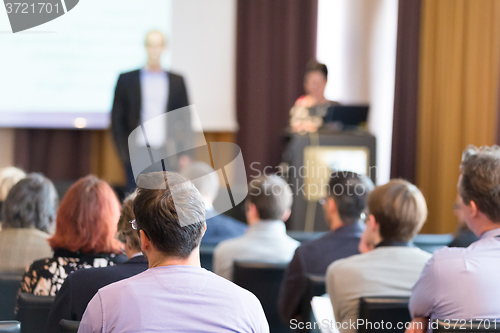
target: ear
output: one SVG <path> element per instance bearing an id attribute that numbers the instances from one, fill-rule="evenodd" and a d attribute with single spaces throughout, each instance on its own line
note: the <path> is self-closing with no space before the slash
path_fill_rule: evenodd
<path id="1" fill-rule="evenodd" d="M 152 246 L 151 242 L 142 229 L 139 231 L 140 235 L 141 250 L 144 252 L 148 251 L 151 247 Z"/>
<path id="2" fill-rule="evenodd" d="M 334 198 L 330 197 L 328 197 L 327 202 L 327 210 L 329 215 L 332 216 L 337 213 L 338 213 L 338 206 L 337 206 L 335 201 Z"/>
<path id="3" fill-rule="evenodd" d="M 288 207 L 283 214 L 281 220 L 284 222 L 286 222 L 289 218 L 291 214 L 291 211 Z"/>
<path id="4" fill-rule="evenodd" d="M 479 210 L 477 206 L 474 201 L 471 200 L 470 203 L 470 213 L 471 217 L 477 217 L 478 213 L 479 215 Z"/>
<path id="5" fill-rule="evenodd" d="M 378 233 L 380 229 L 380 225 L 379 224 L 375 219 L 374 215 L 370 214 L 366 222 L 366 227 L 370 229 L 372 231 L 374 231 Z"/>
<path id="6" fill-rule="evenodd" d="M 248 203 L 247 206 L 247 213 L 252 219 L 257 220 L 260 218 L 258 212 L 257 208 L 256 208 L 255 204 L 251 203 Z"/>

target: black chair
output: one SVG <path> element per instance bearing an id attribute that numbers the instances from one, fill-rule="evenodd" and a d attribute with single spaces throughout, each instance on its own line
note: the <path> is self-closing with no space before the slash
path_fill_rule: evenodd
<path id="1" fill-rule="evenodd" d="M 241 261 L 234 263 L 233 282 L 251 292 L 260 300 L 270 327 L 270 333 L 287 332 L 292 332 L 289 327 L 281 322 L 278 311 L 278 295 L 281 283 L 287 264 L 264 263 L 260 262 L 245 262 Z"/>
<path id="2" fill-rule="evenodd" d="M 500 332 L 500 320 L 490 320 L 486 319 L 482 320 L 463 320 L 435 320 L 432 324 L 432 328 L 434 333 L 459 332 L 475 333 L 486 332 Z"/>
<path id="3" fill-rule="evenodd" d="M 201 246 L 200 244 L 200 258 L 201 266 L 206 269 L 210 271 L 213 271 L 213 254 L 215 246 L 216 245 L 206 245 L 202 244 Z"/>
<path id="4" fill-rule="evenodd" d="M 413 241 L 416 246 L 425 251 L 431 253 L 445 246 L 448 246 L 452 241 L 454 237 L 452 234 L 420 234 L 415 237 Z"/>
<path id="5" fill-rule="evenodd" d="M 20 333 L 21 331 L 21 326 L 20 322 L 16 321 L 0 321 L 0 333 Z"/>
<path id="6" fill-rule="evenodd" d="M 311 301 L 314 296 L 320 296 L 326 293 L 325 275 L 306 274 L 306 293 L 302 299 L 300 306 L 300 315 L 301 321 L 306 322 L 310 321 L 313 322 L 311 314 L 312 309 L 311 306 Z M 300 332 L 309 332 L 309 329 L 304 328 L 303 330 L 297 330 Z"/>
<path id="7" fill-rule="evenodd" d="M 364 320 L 364 324 L 358 327 L 358 333 L 394 332 L 405 332 L 405 326 L 401 324 L 411 322 L 411 317 L 408 308 L 409 297 L 363 297 L 360 299 L 359 316 L 360 319 Z M 384 321 L 384 327 L 382 328 L 378 326 Z"/>
<path id="8" fill-rule="evenodd" d="M 2 273 L 0 276 L 0 320 L 14 320 L 14 309 L 16 301 L 16 297 L 20 286 L 22 275 L 16 274 Z"/>
<path id="9" fill-rule="evenodd" d="M 77 333 L 79 327 L 80 321 L 74 321 L 63 319 L 61 319 L 60 324 L 61 329 L 61 333 Z"/>
<path id="10" fill-rule="evenodd" d="M 55 296 L 39 296 L 28 293 L 20 293 L 18 300 L 18 312 L 15 319 L 21 322 L 21 333 L 38 333 L 44 330 Z"/>

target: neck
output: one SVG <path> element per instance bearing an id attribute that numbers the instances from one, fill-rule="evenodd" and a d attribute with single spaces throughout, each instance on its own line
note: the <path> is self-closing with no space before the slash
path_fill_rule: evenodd
<path id="1" fill-rule="evenodd" d="M 333 216 L 330 221 L 330 231 L 334 231 L 338 229 L 344 225 L 341 219 L 337 216 Z"/>
<path id="2" fill-rule="evenodd" d="M 158 72 L 164 70 L 161 67 L 160 63 L 155 61 L 148 61 L 147 63 L 147 67 L 149 71 Z"/>
<path id="3" fill-rule="evenodd" d="M 500 228 L 500 224 L 491 222 L 488 223 L 484 225 L 475 232 L 476 236 L 480 237 L 485 233 L 492 230 Z"/>
<path id="4" fill-rule="evenodd" d="M 147 254 L 148 261 L 149 265 L 149 268 L 153 268 L 157 267 L 177 265 L 199 267 L 201 268 L 199 250 L 199 246 L 192 251 L 192 252 L 187 258 L 183 258 L 163 255 L 157 252 Z"/>

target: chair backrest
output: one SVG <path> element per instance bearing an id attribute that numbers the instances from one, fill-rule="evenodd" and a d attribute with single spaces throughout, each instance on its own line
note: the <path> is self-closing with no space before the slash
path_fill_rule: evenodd
<path id="1" fill-rule="evenodd" d="M 63 319 L 61 319 L 60 324 L 61 329 L 61 333 L 77 333 L 80 323 L 80 321 L 74 321 Z"/>
<path id="2" fill-rule="evenodd" d="M 281 283 L 287 263 L 275 263 L 247 262 L 241 261 L 234 263 L 233 282 L 251 292 L 260 300 L 270 327 L 270 331 L 274 333 L 283 332 L 291 332 L 290 328 L 281 322 L 278 311 L 278 296 Z"/>
<path id="3" fill-rule="evenodd" d="M 213 271 L 213 254 L 215 246 L 216 245 L 206 245 L 202 244 L 201 246 L 200 244 L 200 258 L 201 266 L 206 269 L 210 271 Z"/>
<path id="4" fill-rule="evenodd" d="M 384 331 L 397 332 L 405 333 L 405 326 L 399 323 L 406 323 L 411 321 L 411 319 L 408 308 L 409 297 L 361 297 L 360 302 L 359 319 L 365 320 L 363 325 L 358 326 L 358 333 L 372 333 Z M 376 326 L 381 324 L 383 320 L 385 326 L 383 328 Z"/>
<path id="5" fill-rule="evenodd" d="M 20 322 L 16 321 L 0 321 L 0 333 L 20 333 L 21 331 L 21 326 Z"/>
<path id="6" fill-rule="evenodd" d="M 311 301 L 314 296 L 320 296 L 326 293 L 325 275 L 306 274 L 306 293 L 301 301 L 300 308 L 300 320 L 304 322 L 311 321 Z M 303 332 L 309 332 L 309 329 L 304 328 Z"/>
<path id="7" fill-rule="evenodd" d="M 481 320 L 441 320 L 437 319 L 432 324 L 432 329 L 433 333 L 458 332 L 466 333 L 495 332 L 500 332 L 500 320 L 491 320 L 485 319 Z"/>
<path id="8" fill-rule="evenodd" d="M 413 240 L 414 244 L 421 249 L 430 253 L 432 253 L 438 249 L 439 249 L 450 244 L 454 237 L 452 234 L 418 234 Z"/>
<path id="9" fill-rule="evenodd" d="M 18 300 L 18 312 L 15 319 L 21 322 L 21 333 L 37 333 L 44 330 L 55 296 L 39 296 L 28 293 L 20 293 Z"/>
<path id="10" fill-rule="evenodd" d="M 22 275 L 16 274 L 2 273 L 0 276 L 0 320 L 14 320 L 14 309 L 16 301 L 16 297 L 20 286 Z"/>
<path id="11" fill-rule="evenodd" d="M 320 238 L 321 237 L 327 233 L 328 232 L 314 232 L 298 231 L 292 230 L 294 231 L 287 231 L 287 235 L 292 238 L 302 243 L 308 241 Z"/>

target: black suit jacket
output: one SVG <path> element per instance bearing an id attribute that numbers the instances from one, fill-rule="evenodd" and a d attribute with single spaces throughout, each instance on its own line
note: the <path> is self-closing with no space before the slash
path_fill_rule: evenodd
<path id="1" fill-rule="evenodd" d="M 80 321 L 87 306 L 90 301 L 100 288 L 110 284 L 136 275 L 148 269 L 148 263 L 145 257 L 141 255 L 130 259 L 122 264 L 100 268 L 81 269 L 68 275 L 59 291 L 58 291 L 47 322 L 45 332 L 49 333 L 60 332 L 60 327 L 59 323 L 61 319 Z"/>
<path id="2" fill-rule="evenodd" d="M 306 281 L 306 274 L 325 275 L 329 265 L 336 260 L 348 257 L 359 253 L 358 247 L 364 228 L 363 223 L 359 221 L 353 224 L 341 227 L 325 235 L 318 239 L 307 242 L 297 248 L 294 255 L 285 272 L 279 296 L 279 310 L 282 320 L 287 323 L 292 319 L 299 315 L 301 301 L 305 294 L 307 286 Z M 300 318 L 302 321 L 307 319 Z"/>
<path id="3" fill-rule="evenodd" d="M 128 139 L 129 134 L 140 124 L 141 114 L 141 93 L 140 70 L 135 70 L 130 72 L 120 74 L 116 85 L 111 117 L 111 128 L 118 152 L 120 157 L 125 164 L 129 164 Z M 182 76 L 167 71 L 169 86 L 169 90 L 167 106 L 165 112 L 172 111 L 189 105 L 185 84 Z M 170 137 L 175 138 L 178 151 L 184 151 L 184 146 L 189 147 L 191 145 L 185 141 L 193 140 L 190 124 L 190 116 L 189 112 L 185 112 L 179 122 L 182 126 L 177 126 L 169 127 L 167 132 Z"/>

